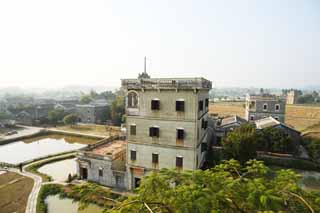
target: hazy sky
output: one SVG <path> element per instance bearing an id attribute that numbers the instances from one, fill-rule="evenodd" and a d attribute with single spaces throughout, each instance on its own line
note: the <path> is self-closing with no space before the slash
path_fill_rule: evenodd
<path id="1" fill-rule="evenodd" d="M 187 77 L 202 76 L 212 80 L 215 86 L 298 87 L 308 85 L 320 85 L 320 0 L 233 0 L 182 0 L 178 1 L 172 0 L 107 0 L 103 1 L 93 0 L 84 1 L 80 0 L 10 0 L 0 2 L 0 87 L 9 86 L 37 86 L 54 88 L 69 85 L 95 85 L 120 86 L 120 78 L 137 77 L 138 73 L 143 71 L 143 57 L 147 56 L 148 73 L 153 77 Z"/>

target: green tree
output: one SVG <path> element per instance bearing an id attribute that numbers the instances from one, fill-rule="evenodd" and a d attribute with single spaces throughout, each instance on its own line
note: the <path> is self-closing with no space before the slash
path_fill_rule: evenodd
<path id="1" fill-rule="evenodd" d="M 57 124 L 58 122 L 63 120 L 63 119 L 66 115 L 65 111 L 62 109 L 56 109 L 49 111 L 48 116 L 48 121 L 52 124 Z"/>
<path id="2" fill-rule="evenodd" d="M 79 119 L 77 115 L 75 114 L 70 114 L 66 116 L 65 116 L 63 120 L 63 122 L 67 125 L 71 125 L 71 126 L 77 123 Z"/>
<path id="3" fill-rule="evenodd" d="M 0 120 L 9 119 L 10 117 L 10 115 L 8 113 L 4 112 L 0 112 Z"/>
<path id="4" fill-rule="evenodd" d="M 125 113 L 125 105 L 124 100 L 126 99 L 122 96 L 117 96 L 117 98 L 112 102 L 111 111 L 111 118 L 114 125 L 120 126 L 122 120 Z"/>
<path id="5" fill-rule="evenodd" d="M 275 152 L 286 153 L 296 153 L 298 149 L 299 144 L 295 144 L 294 141 L 284 130 L 276 128 L 269 127 L 264 129 L 259 132 L 262 140 L 259 140 L 258 146 L 258 150 L 265 151 Z"/>
<path id="6" fill-rule="evenodd" d="M 305 137 L 303 140 L 303 145 L 306 149 L 311 158 L 316 161 L 320 161 L 320 140 L 319 138 Z"/>
<path id="7" fill-rule="evenodd" d="M 82 95 L 80 98 L 80 103 L 83 104 L 87 104 L 91 102 L 93 100 L 90 95 Z"/>
<path id="8" fill-rule="evenodd" d="M 230 159 L 231 158 L 235 159 L 243 163 L 250 159 L 254 159 L 256 157 L 257 145 L 261 139 L 259 133 L 258 135 L 255 126 L 251 124 L 244 124 L 237 128 L 233 131 L 228 133 L 226 137 L 223 138 L 222 142 L 223 150 L 225 157 Z"/>

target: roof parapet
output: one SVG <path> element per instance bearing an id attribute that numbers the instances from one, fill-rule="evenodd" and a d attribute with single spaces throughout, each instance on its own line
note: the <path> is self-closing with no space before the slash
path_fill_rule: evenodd
<path id="1" fill-rule="evenodd" d="M 150 79 L 122 79 L 122 87 L 128 90 L 133 89 L 209 89 L 209 91 L 212 87 L 212 82 L 203 78 L 154 78 Z"/>

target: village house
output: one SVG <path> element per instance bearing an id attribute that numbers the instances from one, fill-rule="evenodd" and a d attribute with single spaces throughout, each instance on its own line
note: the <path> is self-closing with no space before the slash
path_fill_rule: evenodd
<path id="1" fill-rule="evenodd" d="M 115 139 L 94 145 L 82 150 L 77 154 L 78 164 L 78 174 L 80 178 L 93 181 L 107 186 L 132 190 L 138 186 L 142 177 L 151 171 L 165 168 L 183 170 L 196 170 L 205 164 L 205 153 L 207 149 L 207 140 L 211 140 L 212 134 L 208 136 L 208 127 L 209 91 L 211 88 L 211 82 L 203 78 L 162 78 L 158 79 L 146 78 L 141 77 L 137 79 L 122 79 L 122 87 L 126 92 L 126 141 Z"/>
<path id="2" fill-rule="evenodd" d="M 91 102 L 93 103 L 85 104 L 80 104 L 76 105 L 76 112 L 79 117 L 79 122 L 84 123 L 93 123 L 100 124 L 104 122 L 104 119 L 102 118 L 106 117 L 106 115 L 107 107 L 111 105 L 110 104 L 106 102 L 97 102 L 99 103 Z"/>
<path id="3" fill-rule="evenodd" d="M 286 99 L 283 97 L 269 94 L 251 95 L 248 94 L 246 97 L 245 114 L 245 120 L 254 122 L 253 121 L 265 118 L 270 117 L 270 116 L 283 123 L 285 122 L 285 115 Z"/>
<path id="4" fill-rule="evenodd" d="M 77 171 L 78 177 L 84 180 L 92 181 L 106 186 L 121 189 L 127 189 L 126 159 L 126 145 L 127 143 L 124 139 L 117 136 L 115 136 L 104 140 L 94 145 L 91 145 L 78 151 L 77 156 L 77 164 L 78 162 Z"/>

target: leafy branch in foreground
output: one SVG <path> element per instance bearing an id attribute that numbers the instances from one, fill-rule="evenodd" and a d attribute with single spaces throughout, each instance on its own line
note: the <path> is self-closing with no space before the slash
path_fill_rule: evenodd
<path id="1" fill-rule="evenodd" d="M 203 170 L 180 172 L 165 169 L 158 172 L 153 172 L 142 180 L 141 186 L 137 189 L 137 193 L 122 202 L 117 204 L 110 212 L 211 212 L 250 212 L 265 211 L 306 212 L 316 212 L 320 211 L 320 194 L 304 192 L 298 185 L 300 176 L 291 170 L 281 170 L 277 172 L 271 177 L 269 169 L 262 162 L 255 160 L 250 160 L 243 167 L 238 161 L 232 160 L 228 160 L 210 170 L 202 171 Z"/>
<path id="2" fill-rule="evenodd" d="M 164 169 L 157 172 L 152 172 L 142 180 L 141 186 L 137 189 L 136 194 L 130 196 L 121 202 L 115 200 L 113 209 L 105 210 L 108 212 L 146 212 L 150 213 L 179 212 L 262 212 L 266 211 L 273 212 L 320 212 L 320 193 L 303 191 L 298 184 L 300 176 L 291 170 L 280 170 L 273 175 L 269 170 L 261 161 L 253 160 L 247 162 L 242 166 L 237 160 L 228 160 L 210 170 L 201 170 L 180 172 L 173 170 Z"/>

